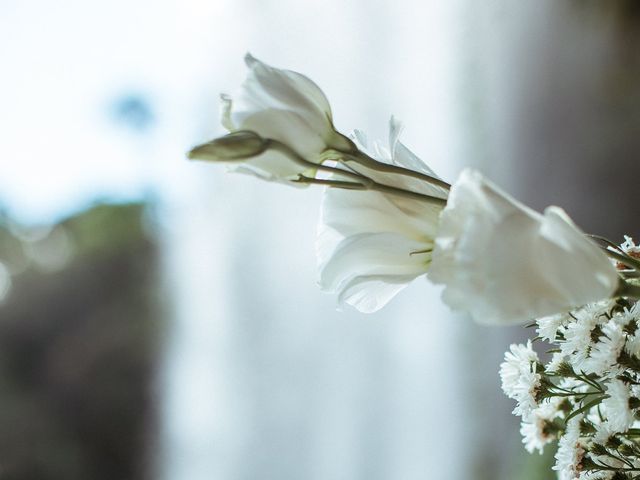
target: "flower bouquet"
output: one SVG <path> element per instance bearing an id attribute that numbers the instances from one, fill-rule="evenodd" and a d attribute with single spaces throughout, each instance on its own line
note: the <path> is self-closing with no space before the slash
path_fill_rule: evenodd
<path id="1" fill-rule="evenodd" d="M 347 137 L 335 129 L 329 102 L 317 84 L 299 73 L 273 68 L 247 54 L 248 75 L 236 95 L 222 95 L 222 123 L 230 134 L 192 148 L 189 158 L 226 164 L 231 170 L 298 187 L 318 185 L 324 188 L 316 248 L 321 289 L 336 294 L 340 304 L 348 304 L 365 313 L 379 310 L 416 277 L 426 276 L 433 283 L 443 285 L 443 301 L 455 310 L 468 312 L 478 323 L 499 325 L 524 324 L 536 328 L 536 336 L 523 345 L 512 345 L 499 370 L 505 394 L 517 402 L 514 414 L 522 417 L 523 444 L 529 452 L 541 451 L 551 442 L 558 441 L 555 468 L 560 479 L 640 479 L 640 425 L 635 416 L 640 414 L 640 309 L 635 302 L 640 296 L 640 248 L 628 237 L 622 245 L 583 233 L 560 207 L 549 207 L 541 214 L 518 202 L 472 168 L 464 170 L 453 186 L 443 180 L 399 140 L 402 125 L 392 117 L 387 146 L 371 141 L 359 130 Z M 534 347 L 544 341 L 552 344 L 549 361 L 543 362 Z"/>

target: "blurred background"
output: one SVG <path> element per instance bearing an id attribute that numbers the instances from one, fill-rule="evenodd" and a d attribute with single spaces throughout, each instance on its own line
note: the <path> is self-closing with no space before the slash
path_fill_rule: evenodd
<path id="1" fill-rule="evenodd" d="M 522 447 L 512 403 L 501 394 L 497 368 L 508 345 L 529 335 L 523 328 L 485 328 L 450 313 L 439 303 L 439 290 L 423 280 L 412 285 L 381 312 L 369 316 L 335 309 L 335 299 L 321 294 L 315 284 L 314 234 L 321 191 L 290 189 L 185 160 L 186 150 L 223 132 L 218 123 L 218 93 L 234 91 L 244 77 L 243 54 L 248 51 L 271 65 L 303 72 L 319 84 L 332 102 L 337 129 L 346 132 L 358 127 L 383 140 L 391 113 L 406 122 L 402 140 L 446 180 L 453 181 L 463 166 L 474 165 L 531 207 L 561 204 L 583 229 L 621 241 L 624 233 L 639 235 L 640 121 L 640 4 L 636 1 L 544 0 L 475 2 L 471 0 L 307 0 L 187 0 L 85 1 L 0 0 L 0 351 L 0 479 L 160 479 L 164 480 L 335 479 L 551 479 L 552 454 L 528 456 Z"/>

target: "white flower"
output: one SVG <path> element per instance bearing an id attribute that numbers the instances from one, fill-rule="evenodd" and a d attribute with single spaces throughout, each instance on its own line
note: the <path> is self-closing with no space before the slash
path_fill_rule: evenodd
<path id="1" fill-rule="evenodd" d="M 633 310 L 635 306 L 630 309 L 625 307 L 622 311 L 618 311 L 613 315 L 612 319 L 622 327 L 627 327 L 632 321 L 636 320 L 636 314 Z"/>
<path id="2" fill-rule="evenodd" d="M 564 331 L 565 340 L 560 345 L 563 353 L 566 355 L 576 352 L 586 352 L 591 344 L 591 332 L 596 325 L 588 322 L 578 321 L 569 324 Z"/>
<path id="3" fill-rule="evenodd" d="M 619 380 L 611 380 L 607 386 L 606 392 L 609 397 L 604 400 L 602 404 L 607 418 L 608 427 L 615 432 L 625 432 L 634 422 L 634 415 L 630 408 L 630 392 L 628 386 L 623 382 Z"/>
<path id="4" fill-rule="evenodd" d="M 614 305 L 610 299 L 602 301 L 590 303 L 585 305 L 573 312 L 573 315 L 578 321 L 587 322 L 593 325 L 603 324 L 609 320 L 609 315 Z"/>
<path id="5" fill-rule="evenodd" d="M 566 311 L 578 306 L 612 296 L 618 285 L 618 276 L 615 268 L 604 253 L 578 229 L 562 210 L 556 207 L 548 207 L 543 216 L 521 204 L 482 177 L 478 172 L 466 169 L 452 188 L 447 205 L 443 212 L 429 276 L 433 282 L 446 285 L 442 298 L 452 308 L 469 312 L 480 323 L 511 324 L 524 322 L 531 319 Z"/>
<path id="6" fill-rule="evenodd" d="M 624 348 L 627 353 L 636 357 L 640 359 L 640 330 L 634 336 L 629 338 L 626 343 Z"/>
<path id="7" fill-rule="evenodd" d="M 264 139 L 275 140 L 285 145 L 306 161 L 316 164 L 321 162 L 321 153 L 328 149 L 351 151 L 355 148 L 349 140 L 334 129 L 331 110 L 328 100 L 318 86 L 308 78 L 296 72 L 274 68 L 246 54 L 245 61 L 249 70 L 246 79 L 235 96 L 222 95 L 222 125 L 231 132 L 252 131 Z M 213 141 L 192 149 L 189 158 L 218 161 L 233 161 L 236 171 L 256 175 L 263 179 L 286 182 L 297 179 L 301 173 L 312 177 L 316 171 L 309 165 L 302 165 L 276 149 L 269 149 L 238 163 L 237 159 L 220 157 L 219 150 L 212 148 Z"/>
<path id="8" fill-rule="evenodd" d="M 545 371 L 548 373 L 556 373 L 560 365 L 568 361 L 567 357 L 564 353 L 560 352 L 554 352 L 551 359 L 545 367 Z"/>
<path id="9" fill-rule="evenodd" d="M 588 368 L 587 364 L 589 360 L 592 344 L 592 333 L 595 327 L 604 323 L 608 320 L 606 314 L 610 308 L 609 302 L 597 302 L 585 306 L 570 313 L 573 320 L 566 326 L 563 332 L 565 340 L 559 344 L 562 352 L 576 371 L 584 371 Z"/>
<path id="10" fill-rule="evenodd" d="M 570 317 L 565 313 L 561 313 L 539 318 L 537 320 L 538 327 L 537 331 L 539 336 L 543 339 L 549 342 L 554 342 L 558 329 L 570 322 Z"/>
<path id="11" fill-rule="evenodd" d="M 512 344 L 509 351 L 505 353 L 504 361 L 500 366 L 500 376 L 502 383 L 502 388 L 505 394 L 510 398 L 514 398 L 515 390 L 520 378 L 522 371 L 532 371 L 532 365 L 539 362 L 538 354 L 533 350 L 531 341 L 529 340 L 526 345 L 522 344 Z"/>
<path id="12" fill-rule="evenodd" d="M 626 338 L 621 325 L 614 320 L 611 320 L 602 327 L 603 334 L 593 346 L 590 351 L 589 358 L 585 361 L 583 371 L 586 373 L 595 373 L 599 375 L 614 375 L 619 372 L 621 367 L 617 363 L 618 358 L 624 347 Z"/>
<path id="13" fill-rule="evenodd" d="M 510 351 L 505 353 L 505 360 L 500 367 L 500 375 L 502 382 L 502 388 L 504 392 L 508 397 L 516 400 L 517 404 L 513 412 L 516 415 L 521 416 L 525 419 L 528 419 L 533 410 L 538 407 L 537 396 L 541 386 L 541 376 L 537 371 L 539 360 L 537 353 L 532 348 L 530 340 L 526 345 L 511 344 Z"/>
<path id="14" fill-rule="evenodd" d="M 532 411 L 530 416 L 522 421 L 520 432 L 523 437 L 523 442 L 527 451 L 532 454 L 536 449 L 541 455 L 545 445 L 551 442 L 556 438 L 556 434 L 549 428 L 551 423 L 558 414 L 557 403 L 544 403 Z"/>
<path id="15" fill-rule="evenodd" d="M 405 197 L 371 191 L 353 191 L 333 188 L 329 188 L 324 192 L 316 246 L 319 269 L 319 284 L 324 291 L 339 294 L 338 303 L 348 303 L 364 313 L 374 312 L 382 307 L 411 281 L 426 273 L 431 261 L 431 253 L 442 207 Z M 370 146 L 365 136 L 358 131 L 356 139 L 359 148 L 382 163 L 394 165 L 435 176 L 425 165 L 398 140 L 400 125 L 392 118 L 390 128 L 389 151 L 377 145 Z M 352 168 L 381 183 L 442 198 L 446 197 L 446 190 L 423 181 L 403 175 L 387 175 L 354 164 Z"/>
<path id="16" fill-rule="evenodd" d="M 560 438 L 557 451 L 555 456 L 556 462 L 552 470 L 557 471 L 559 480 L 573 480 L 578 479 L 582 468 L 582 462 L 585 452 L 584 446 L 580 439 L 580 423 L 583 417 L 581 414 L 569 420 L 565 434 Z"/>
<path id="17" fill-rule="evenodd" d="M 615 435 L 618 432 L 613 431 L 606 422 L 594 422 L 596 432 L 593 438 L 593 442 L 602 445 L 606 445 L 611 437 Z"/>
<path id="18" fill-rule="evenodd" d="M 531 364 L 532 371 L 522 371 L 518 381 L 513 390 L 513 398 L 518 402 L 512 413 L 515 415 L 520 416 L 527 420 L 535 409 L 539 406 L 537 399 L 537 395 L 541 386 L 541 375 L 536 372 L 537 368 L 537 364 Z"/>

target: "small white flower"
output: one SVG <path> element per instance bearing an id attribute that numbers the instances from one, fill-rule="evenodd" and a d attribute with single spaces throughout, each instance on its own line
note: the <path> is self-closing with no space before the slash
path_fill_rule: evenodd
<path id="1" fill-rule="evenodd" d="M 624 432 L 630 428 L 634 422 L 634 415 L 630 408 L 630 394 L 629 387 L 623 382 L 619 380 L 612 380 L 607 384 L 606 392 L 609 397 L 605 399 L 602 403 L 607 420 L 608 427 L 615 432 Z"/>
<path id="2" fill-rule="evenodd" d="M 592 332 L 597 325 L 602 325 L 608 321 L 607 313 L 611 308 L 610 302 L 596 302 L 575 310 L 569 314 L 572 319 L 563 330 L 564 340 L 560 344 L 561 352 L 568 357 L 567 359 L 577 372 L 584 371 L 589 368 L 588 363 L 590 359 L 590 354 L 593 342 L 592 337 Z"/>
<path id="3" fill-rule="evenodd" d="M 628 326 L 631 322 L 636 320 L 636 314 L 633 310 L 633 308 L 625 308 L 621 311 L 619 311 L 614 314 L 612 318 L 614 321 L 624 328 Z"/>
<path id="4" fill-rule="evenodd" d="M 502 382 L 502 389 L 507 396 L 517 401 L 513 414 L 521 416 L 526 420 L 538 406 L 537 396 L 541 387 L 541 374 L 537 372 L 539 361 L 537 353 L 532 348 L 530 340 L 526 345 L 511 344 L 510 351 L 505 353 L 505 360 L 500 367 L 500 375 Z"/>
<path id="5" fill-rule="evenodd" d="M 609 319 L 610 312 L 614 306 L 614 302 L 611 300 L 605 300 L 603 301 L 589 303 L 574 311 L 573 314 L 577 321 L 581 322 L 585 322 L 595 326 L 596 325 L 606 323 Z"/>
<path id="6" fill-rule="evenodd" d="M 567 356 L 561 352 L 554 352 L 551 359 L 544 368 L 547 373 L 555 373 L 558 369 L 562 363 L 567 362 Z"/>
<path id="7" fill-rule="evenodd" d="M 611 437 L 617 433 L 611 429 L 607 422 L 602 422 L 598 421 L 594 423 L 596 429 L 596 433 L 595 433 L 593 438 L 593 442 L 602 445 L 606 445 Z"/>
<path id="8" fill-rule="evenodd" d="M 601 249 L 583 234 L 560 208 L 550 207 L 541 215 L 518 202 L 481 176 L 478 172 L 466 169 L 452 188 L 447 205 L 443 212 L 429 275 L 430 280 L 446 286 L 442 298 L 452 308 L 470 312 L 479 323 L 512 324 L 569 310 L 587 303 L 611 297 L 618 285 L 618 272 Z"/>
<path id="9" fill-rule="evenodd" d="M 560 313 L 537 319 L 538 328 L 537 331 L 539 336 L 543 339 L 549 342 L 554 342 L 559 328 L 569 323 L 570 319 L 569 315 L 566 313 Z"/>
<path id="10" fill-rule="evenodd" d="M 555 456 L 556 462 L 552 470 L 557 471 L 559 480 L 574 480 L 578 479 L 582 468 L 582 462 L 585 452 L 584 445 L 580 438 L 580 423 L 583 417 L 582 415 L 578 415 L 569 421 L 564 435 L 560 437 L 558 448 Z"/>
<path id="11" fill-rule="evenodd" d="M 562 353 L 577 372 L 583 371 L 586 367 L 586 363 L 588 360 L 592 342 L 591 337 L 592 330 L 595 326 L 592 322 L 575 321 L 568 325 L 564 331 L 565 341 L 559 344 Z"/>
<path id="12" fill-rule="evenodd" d="M 617 363 L 618 358 L 624 347 L 626 338 L 621 325 L 612 319 L 601 327 L 603 334 L 593 346 L 589 354 L 589 358 L 585 361 L 584 368 L 584 373 L 594 373 L 604 376 L 614 376 L 622 369 Z"/>
<path id="13" fill-rule="evenodd" d="M 321 153 L 328 149 L 351 151 L 355 149 L 352 142 L 334 129 L 330 104 L 321 89 L 307 77 L 296 72 L 272 67 L 247 54 L 245 59 L 248 69 L 247 77 L 236 95 L 222 95 L 222 125 L 231 132 L 252 131 L 262 138 L 280 141 L 310 163 L 321 163 Z M 267 180 L 286 182 L 297 179 L 301 173 L 311 177 L 316 173 L 313 167 L 301 165 L 276 149 L 269 149 L 259 152 L 251 158 L 243 158 L 239 164 L 238 159 L 221 157 L 213 141 L 194 148 L 190 153 L 190 158 L 213 161 L 231 161 L 235 171 L 252 174 Z"/>
<path id="14" fill-rule="evenodd" d="M 532 371 L 522 371 L 518 381 L 513 390 L 513 398 L 517 400 L 517 404 L 512 413 L 515 415 L 523 417 L 526 421 L 532 413 L 539 405 L 537 399 L 537 395 L 541 386 L 541 375 L 536 372 L 537 364 L 532 364 Z"/>
<path id="15" fill-rule="evenodd" d="M 532 411 L 530 416 L 522 421 L 520 432 L 523 437 L 523 442 L 527 451 L 532 454 L 536 449 L 541 455 L 545 445 L 553 441 L 556 437 L 555 432 L 551 431 L 549 427 L 554 418 L 558 415 L 557 402 L 552 403 L 545 403 L 536 408 Z"/>
<path id="16" fill-rule="evenodd" d="M 510 398 L 514 398 L 515 393 L 515 389 L 519 382 L 522 372 L 531 372 L 532 366 L 539 362 L 538 354 L 532 348 L 530 339 L 526 345 L 520 344 L 512 344 L 509 351 L 505 353 L 504 361 L 500 366 L 500 375 L 502 383 L 502 388 L 505 394 Z"/>
<path id="17" fill-rule="evenodd" d="M 373 312 L 381 308 L 414 279 L 426 273 L 431 263 L 431 253 L 442 207 L 413 199 L 371 191 L 352 191 L 328 187 L 323 196 L 316 246 L 319 270 L 319 284 L 324 291 L 339 294 L 338 300 L 340 304 L 347 303 L 365 313 Z M 398 166 L 434 176 L 433 172 L 399 141 L 400 125 L 392 118 L 390 125 L 389 151 L 377 145 L 371 146 L 361 132 L 357 132 L 357 143 L 360 149 L 368 153 L 380 162 Z M 446 191 L 436 186 L 402 175 L 387 175 L 386 180 L 376 171 L 365 171 L 366 175 L 389 185 L 434 196 L 446 197 Z M 361 170 L 355 164 L 353 170 Z"/>
<path id="18" fill-rule="evenodd" d="M 591 335 L 594 325 L 584 322 L 573 322 L 567 326 L 564 333 L 565 339 L 561 344 L 562 351 L 565 355 L 569 355 L 577 351 L 584 351 L 592 344 Z"/>

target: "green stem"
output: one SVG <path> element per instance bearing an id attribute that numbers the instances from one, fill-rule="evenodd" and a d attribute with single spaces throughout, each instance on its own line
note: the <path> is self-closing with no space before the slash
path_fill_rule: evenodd
<path id="1" fill-rule="evenodd" d="M 632 268 L 638 270 L 640 269 L 640 261 L 626 254 L 615 251 L 610 248 L 606 247 L 602 247 L 603 251 L 609 256 L 619 262 Z"/>
<path id="2" fill-rule="evenodd" d="M 312 179 L 301 174 L 298 182 L 303 183 L 320 184 L 338 188 L 343 188 L 363 190 L 371 190 L 404 197 L 443 207 L 447 204 L 447 200 L 443 198 L 423 194 L 379 183 L 356 172 L 349 171 L 342 169 L 321 164 L 316 164 L 305 159 L 283 143 L 272 139 L 268 139 L 268 148 L 271 148 L 289 157 L 290 159 L 306 168 L 329 172 L 337 175 L 341 175 L 346 178 L 354 180 L 354 182 L 335 182 L 332 184 L 320 179 Z M 355 183 L 361 184 L 364 188 L 354 188 Z"/>
<path id="3" fill-rule="evenodd" d="M 319 179 L 313 178 L 302 175 L 300 175 L 298 179 L 292 181 L 296 183 L 313 184 L 323 185 L 330 187 L 346 189 L 351 190 L 365 190 L 368 188 L 366 186 L 360 183 L 356 182 L 336 181 L 337 180 Z"/>
<path id="4" fill-rule="evenodd" d="M 387 193 L 402 196 L 409 198 L 418 200 L 435 205 L 445 207 L 448 200 L 441 198 L 422 194 L 378 183 L 374 181 L 370 189 L 378 191 L 382 193 Z"/>
<path id="5" fill-rule="evenodd" d="M 365 167 L 382 172 L 402 175 L 418 179 L 442 188 L 448 191 L 451 187 L 450 184 L 440 179 L 433 176 L 391 164 L 380 162 L 361 152 L 355 155 L 344 152 L 339 152 L 345 161 L 352 161 Z"/>
<path id="6" fill-rule="evenodd" d="M 288 157 L 295 162 L 309 169 L 323 171 L 333 173 L 355 181 L 364 185 L 367 186 L 373 181 L 368 178 L 355 172 L 345 170 L 334 167 L 314 163 L 307 160 L 305 158 L 298 154 L 285 144 L 279 141 L 272 139 L 266 139 L 267 147 L 277 151 Z"/>

